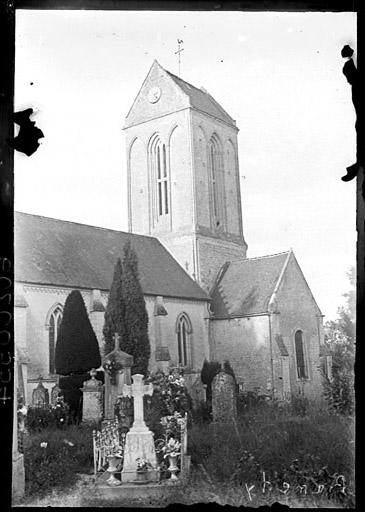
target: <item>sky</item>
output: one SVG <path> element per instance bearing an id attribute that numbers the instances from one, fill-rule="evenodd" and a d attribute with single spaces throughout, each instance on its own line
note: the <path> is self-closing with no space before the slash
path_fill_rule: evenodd
<path id="1" fill-rule="evenodd" d="M 15 111 L 31 107 L 34 111 L 32 118 L 45 135 L 38 150 L 31 157 L 15 153 L 15 210 L 114 229 L 127 231 L 126 159 L 123 127 L 125 117 L 154 59 L 172 73 L 178 74 L 177 39 L 183 39 L 180 77 L 198 87 L 203 86 L 237 122 L 244 234 L 248 247 L 248 258 L 285 251 L 292 248 L 326 320 L 336 317 L 337 308 L 344 303 L 343 295 L 349 288 L 346 272 L 356 262 L 356 182 L 344 183 L 339 179 L 356 159 L 355 117 L 350 87 L 342 73 L 343 60 L 339 52 L 344 44 L 349 44 L 356 52 L 356 13 L 217 12 L 105 11 L 46 11 L 16 10 Z"/>

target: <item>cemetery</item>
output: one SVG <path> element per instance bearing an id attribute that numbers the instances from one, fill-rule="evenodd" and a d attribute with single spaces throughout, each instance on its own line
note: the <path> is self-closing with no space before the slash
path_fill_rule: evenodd
<path id="1" fill-rule="evenodd" d="M 78 505 L 67 501 L 70 492 L 81 506 L 133 506 L 138 503 L 156 506 L 179 503 L 215 502 L 221 504 L 257 506 L 279 502 L 295 506 L 304 502 L 307 506 L 352 505 L 351 482 L 343 482 L 341 475 L 348 474 L 353 463 L 353 455 L 348 449 L 346 439 L 354 433 L 352 421 L 329 415 L 314 404 L 293 404 L 279 407 L 255 396 L 245 400 L 236 389 L 233 376 L 225 370 L 215 374 L 210 384 L 210 403 L 189 409 L 180 370 L 173 367 L 168 374 L 159 373 L 152 378 L 145 378 L 140 374 L 130 375 L 132 358 L 116 348 L 112 355 L 120 362 L 113 377 L 106 370 L 104 384 L 97 380 L 95 370 L 90 370 L 90 377 L 82 386 L 83 399 L 82 422 L 67 425 L 67 410 L 60 396 L 49 396 L 41 381 L 34 395 L 34 405 L 27 410 L 46 410 L 47 400 L 54 411 L 60 410 L 55 425 L 47 428 L 47 423 L 40 429 L 24 430 L 24 414 L 18 413 L 21 418 L 18 449 L 27 457 L 27 442 L 31 458 L 38 452 L 33 464 L 26 463 L 26 488 L 34 477 L 39 479 L 34 496 L 26 492 L 25 503 L 53 504 L 51 496 L 64 496 L 54 500 L 54 506 Z M 177 389 L 181 400 L 177 410 L 161 417 L 156 406 L 162 393 L 166 389 Z M 76 479 L 69 478 L 72 470 L 83 486 L 74 488 Z M 68 464 L 76 452 L 75 467 Z M 42 473 L 41 468 L 49 456 L 50 461 Z M 33 502 L 38 493 L 44 500 Z M 57 480 L 63 475 L 66 479 L 58 485 Z M 111 359 L 104 357 L 104 366 Z"/>
<path id="2" fill-rule="evenodd" d="M 129 318 L 121 304 L 122 293 L 114 293 L 105 313 L 104 337 L 106 342 L 104 354 L 99 353 L 80 292 L 74 291 L 69 295 L 56 346 L 56 366 L 59 372 L 58 381 L 49 392 L 40 375 L 29 404 L 25 401 L 24 372 L 27 363 L 20 350 L 16 352 L 16 385 L 13 442 L 13 503 L 19 506 L 165 506 L 171 503 L 211 503 L 251 506 L 269 505 L 278 502 L 293 506 L 354 506 L 353 452 L 354 422 L 352 414 L 335 414 L 321 402 L 298 395 L 288 400 L 275 400 L 271 394 L 245 393 L 240 389 L 229 361 L 204 361 L 199 378 L 205 395 L 203 400 L 192 399 L 186 384 L 183 367 L 164 359 L 160 368 L 151 372 L 148 367 L 149 349 L 145 318 L 139 312 L 140 326 L 134 321 L 132 330 L 128 331 Z"/>

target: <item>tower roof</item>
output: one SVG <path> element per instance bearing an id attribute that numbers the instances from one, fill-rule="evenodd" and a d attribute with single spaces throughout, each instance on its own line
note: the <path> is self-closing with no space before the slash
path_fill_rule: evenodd
<path id="1" fill-rule="evenodd" d="M 126 121 L 125 128 L 175 112 L 184 108 L 191 108 L 220 120 L 229 125 L 237 129 L 235 121 L 211 95 L 203 88 L 198 88 L 163 68 L 155 59 L 126 117 Z M 158 87 L 162 89 L 161 101 L 158 99 L 151 105 L 148 99 L 148 91 L 154 87 Z"/>
<path id="2" fill-rule="evenodd" d="M 235 121 L 207 91 L 203 88 L 198 88 L 166 70 L 166 72 L 180 88 L 189 98 L 191 107 L 213 116 L 235 126 L 236 125 Z"/>

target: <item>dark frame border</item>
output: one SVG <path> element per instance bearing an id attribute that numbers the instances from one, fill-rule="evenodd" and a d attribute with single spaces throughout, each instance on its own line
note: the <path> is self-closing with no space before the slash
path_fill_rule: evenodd
<path id="1" fill-rule="evenodd" d="M 6 142 L 6 138 L 13 135 L 13 124 L 12 120 L 14 89 L 15 53 L 15 9 L 54 10 L 135 10 L 228 11 L 279 11 L 304 12 L 308 11 L 337 12 L 357 12 L 357 63 L 361 81 L 363 84 L 364 57 L 361 51 L 364 35 L 364 9 L 359 0 L 314 0 L 310 1 L 296 0 L 244 0 L 240 1 L 210 0 L 182 0 L 178 1 L 156 0 L 35 0 L 0 0 L 0 32 L 3 36 L 3 43 L 0 54 L 0 234 L 1 238 L 0 263 L 0 353 L 14 355 L 14 330 L 13 319 L 14 297 L 14 236 L 13 232 L 14 212 L 14 160 L 13 151 Z M 356 224 L 357 234 L 357 315 L 356 336 L 360 341 L 365 321 L 362 316 L 364 299 L 365 241 L 365 191 L 364 168 L 362 165 L 357 177 L 357 220 Z M 5 503 L 11 503 L 12 458 L 13 382 L 8 383 L 4 393 L 4 384 L 0 382 L 1 437 L 4 450 L 0 472 L 3 489 L 7 491 Z M 364 134 L 358 127 L 357 138 L 357 147 L 364 144 Z M 9 332 L 10 340 L 8 344 L 2 342 L 9 336 L 4 332 Z M 357 374 L 359 357 L 357 354 L 355 369 Z M 9 319 L 7 312 L 12 316 L 10 322 L 4 319 Z M 10 366 L 13 375 L 13 365 Z M 2 503 L 5 497 L 3 492 Z"/>

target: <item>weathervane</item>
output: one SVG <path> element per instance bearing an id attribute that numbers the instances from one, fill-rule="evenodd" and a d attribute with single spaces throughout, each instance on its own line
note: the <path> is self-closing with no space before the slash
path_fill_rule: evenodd
<path id="1" fill-rule="evenodd" d="M 177 39 L 178 45 L 178 50 L 174 53 L 178 55 L 178 75 L 180 76 L 181 58 L 180 53 L 185 49 L 180 47 L 180 46 L 183 42 L 183 40 L 179 39 Z"/>

